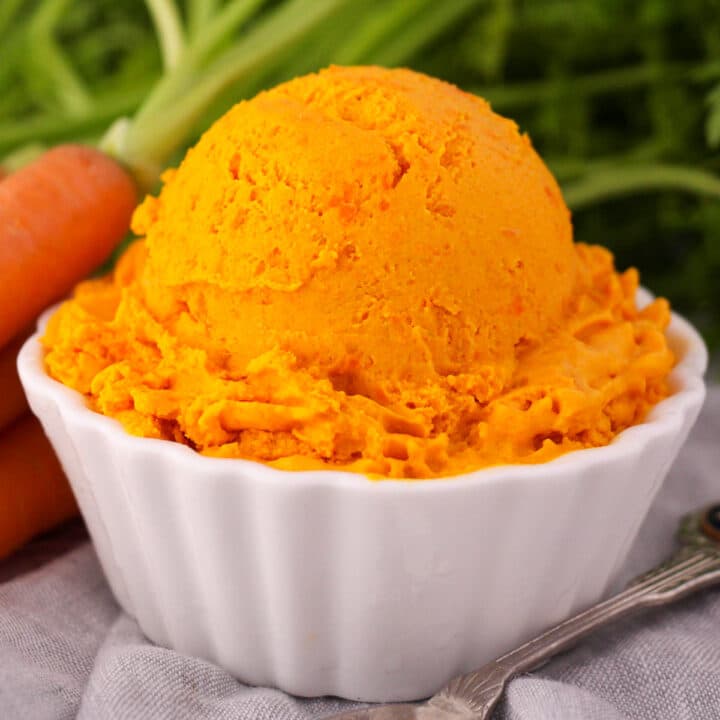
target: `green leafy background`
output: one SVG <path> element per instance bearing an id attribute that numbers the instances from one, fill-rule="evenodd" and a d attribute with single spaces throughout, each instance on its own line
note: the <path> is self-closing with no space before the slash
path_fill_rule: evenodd
<path id="1" fill-rule="evenodd" d="M 116 118 L 133 115 L 163 72 L 163 54 L 156 30 L 172 46 L 172 39 L 154 24 L 149 9 L 161 13 L 175 9 L 187 39 L 200 37 L 210 18 L 229 7 L 243 15 L 214 51 L 216 57 L 239 40 L 247 40 L 243 53 L 233 56 L 240 68 L 181 139 L 171 163 L 208 123 L 234 102 L 276 82 L 332 63 L 405 65 L 439 76 L 486 97 L 497 111 L 516 119 L 554 171 L 573 210 L 576 240 L 610 246 L 620 267 L 639 266 L 644 283 L 698 323 L 713 348 L 720 349 L 720 2 L 712 0 L 338 0 L 325 2 L 329 10 L 302 34 L 293 32 L 294 23 L 319 0 L 188 0 L 177 7 L 164 0 L 0 0 L 0 163 L 12 170 L 52 143 L 70 139 L 97 142 Z M 270 35 L 261 33 L 263 22 L 282 9 L 286 17 Z"/>

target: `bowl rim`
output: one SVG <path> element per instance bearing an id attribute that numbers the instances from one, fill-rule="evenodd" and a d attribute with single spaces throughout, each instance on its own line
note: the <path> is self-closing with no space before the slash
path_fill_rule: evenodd
<path id="1" fill-rule="evenodd" d="M 703 377 L 708 365 L 708 352 L 700 333 L 686 320 L 673 311 L 667 333 L 678 359 L 669 376 L 675 391 L 654 406 L 643 421 L 620 432 L 608 445 L 571 451 L 544 463 L 495 465 L 456 475 L 424 479 L 370 478 L 363 474 L 346 470 L 316 469 L 297 471 L 280 469 L 249 459 L 207 457 L 181 444 L 169 440 L 134 436 L 126 432 L 119 421 L 91 410 L 86 404 L 84 396 L 49 376 L 44 368 L 40 338 L 49 318 L 59 307 L 59 303 L 45 310 L 38 320 L 36 332 L 25 341 L 18 355 L 17 366 L 21 381 L 28 395 L 50 397 L 63 413 L 71 415 L 74 423 L 101 431 L 127 453 L 152 451 L 164 455 L 167 460 L 193 465 L 199 474 L 216 473 L 223 476 L 232 468 L 238 469 L 233 478 L 238 481 L 252 477 L 273 484 L 320 488 L 342 488 L 355 491 L 432 493 L 453 491 L 459 486 L 467 488 L 478 484 L 494 486 L 509 481 L 568 481 L 600 464 L 606 464 L 629 454 L 638 454 L 652 439 L 664 434 L 671 436 L 679 430 L 688 412 L 701 406 L 705 393 Z M 642 306 L 651 301 L 653 295 L 641 287 L 638 292 L 638 303 Z"/>

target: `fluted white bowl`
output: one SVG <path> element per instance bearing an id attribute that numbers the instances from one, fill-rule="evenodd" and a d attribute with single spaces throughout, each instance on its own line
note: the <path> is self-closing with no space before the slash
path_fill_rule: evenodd
<path id="1" fill-rule="evenodd" d="M 155 643 L 216 662 L 246 683 L 272 686 L 302 696 L 334 695 L 367 701 L 411 700 L 434 694 L 450 677 L 473 669 L 520 644 L 544 628 L 599 600 L 611 585 L 667 471 L 696 418 L 703 401 L 707 354 L 701 338 L 686 321 L 674 314 L 668 335 L 679 360 L 670 378 L 672 394 L 654 408 L 644 422 L 621 433 L 608 447 L 575 451 L 545 464 L 494 467 L 452 478 L 415 482 L 371 481 L 360 475 L 337 471 L 286 472 L 249 461 L 204 457 L 177 443 L 129 436 L 117 422 L 87 409 L 82 396 L 47 376 L 38 334 L 27 340 L 17 362 L 30 404 L 58 454 L 75 493 L 106 576 L 119 603 Z"/>

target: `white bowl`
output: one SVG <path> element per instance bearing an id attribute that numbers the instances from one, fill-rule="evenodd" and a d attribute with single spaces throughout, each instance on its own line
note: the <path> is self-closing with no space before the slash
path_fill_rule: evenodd
<path id="1" fill-rule="evenodd" d="M 206 458 L 177 443 L 129 436 L 116 421 L 88 410 L 81 395 L 50 378 L 44 370 L 38 334 L 26 342 L 17 361 L 25 390 L 69 477 L 115 598 L 154 642 L 217 663 L 248 684 L 272 686 L 302 696 L 333 695 L 367 701 L 412 700 L 433 694 L 453 675 L 470 671 L 601 598 L 613 581 L 651 503 L 702 405 L 707 354 L 701 338 L 687 322 L 674 314 L 668 334 L 679 361 L 671 375 L 672 395 L 657 405 L 642 424 L 624 431 L 607 447 L 575 451 L 543 465 L 493 467 L 453 478 L 414 482 L 374 481 L 344 471 L 284 472 L 251 461 Z"/>

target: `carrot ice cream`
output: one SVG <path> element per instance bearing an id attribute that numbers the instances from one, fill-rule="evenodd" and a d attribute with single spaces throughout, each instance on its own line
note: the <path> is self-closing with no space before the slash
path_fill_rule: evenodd
<path id="1" fill-rule="evenodd" d="M 617 273 L 607 249 L 574 243 L 569 210 L 552 175 L 515 123 L 494 113 L 484 100 L 416 72 L 375 68 L 333 68 L 291 81 L 235 106 L 206 132 L 177 168 L 166 172 L 158 197 L 147 197 L 134 213 L 133 230 L 138 236 L 109 276 L 84 282 L 50 319 L 44 338 L 48 374 L 85 395 L 90 408 L 120 421 L 128 433 L 182 443 L 205 455 L 256 460 L 285 470 L 344 469 L 374 477 L 421 478 L 454 475 L 497 464 L 545 462 L 571 450 L 605 445 L 668 393 L 666 379 L 674 361 L 663 332 L 670 318 L 667 302 L 658 299 L 640 310 L 636 304 L 637 271 Z"/>

